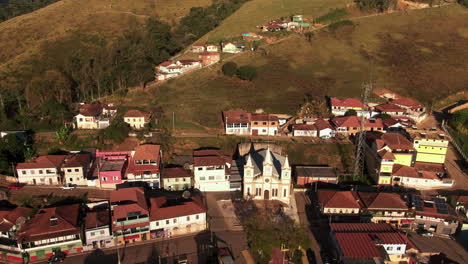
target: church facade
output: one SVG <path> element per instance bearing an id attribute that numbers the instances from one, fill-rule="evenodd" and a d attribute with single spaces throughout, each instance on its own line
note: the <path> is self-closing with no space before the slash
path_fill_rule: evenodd
<path id="1" fill-rule="evenodd" d="M 278 200 L 287 204 L 290 204 L 291 186 L 291 169 L 288 158 L 273 152 L 269 148 L 256 151 L 252 151 L 244 157 L 246 161 L 243 170 L 244 177 L 243 186 L 243 194 L 246 199 L 263 200 Z"/>

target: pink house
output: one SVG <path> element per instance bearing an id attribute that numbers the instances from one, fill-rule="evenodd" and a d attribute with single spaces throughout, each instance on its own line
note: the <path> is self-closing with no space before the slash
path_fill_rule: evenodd
<path id="1" fill-rule="evenodd" d="M 98 174 L 99 182 L 102 187 L 115 187 L 115 185 L 123 182 L 125 173 L 128 165 L 128 161 L 131 155 L 131 151 L 109 152 L 102 152 L 98 150 L 96 152 L 96 157 L 98 161 Z"/>

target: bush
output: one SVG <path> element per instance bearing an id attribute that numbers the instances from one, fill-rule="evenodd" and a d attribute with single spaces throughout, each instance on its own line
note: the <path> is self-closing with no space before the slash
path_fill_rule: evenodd
<path id="1" fill-rule="evenodd" d="M 224 75 L 231 77 L 235 75 L 237 71 L 237 64 L 233 62 L 226 62 L 222 67 L 222 71 Z"/>
<path id="2" fill-rule="evenodd" d="M 129 126 L 123 121 L 123 118 L 119 117 L 121 118 L 116 118 L 110 125 L 110 126 L 100 131 L 99 132 L 99 136 L 104 140 L 111 140 L 114 142 L 118 144 L 122 143 L 128 136 L 128 134 L 130 130 Z"/>
<path id="3" fill-rule="evenodd" d="M 257 72 L 255 67 L 251 66 L 242 66 L 237 69 L 237 73 L 236 73 L 239 79 L 246 80 L 252 81 L 253 80 L 257 77 Z"/>
<path id="4" fill-rule="evenodd" d="M 347 111 L 346 112 L 344 115 L 345 116 L 357 116 L 357 114 L 356 110 L 352 109 L 351 109 Z"/>

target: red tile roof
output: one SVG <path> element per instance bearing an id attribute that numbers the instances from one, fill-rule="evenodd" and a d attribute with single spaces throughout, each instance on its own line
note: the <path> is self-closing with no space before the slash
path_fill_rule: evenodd
<path id="1" fill-rule="evenodd" d="M 320 131 L 326 129 L 333 129 L 333 128 L 330 123 L 329 121 L 322 119 L 317 120 L 314 124 L 313 124 L 319 132 Z"/>
<path id="2" fill-rule="evenodd" d="M 335 232 L 336 233 L 346 232 L 350 233 L 369 232 L 395 232 L 391 225 L 384 223 L 331 223 L 330 226 L 331 230 Z"/>
<path id="3" fill-rule="evenodd" d="M 160 145 L 146 144 L 144 145 L 140 145 L 135 148 L 135 152 L 133 156 L 133 160 L 156 160 L 159 164 L 161 147 Z"/>
<path id="4" fill-rule="evenodd" d="M 399 194 L 395 193 L 379 193 L 363 192 L 359 192 L 358 194 L 365 206 L 367 210 L 404 210 L 408 210 L 406 202 L 401 198 Z"/>
<path id="5" fill-rule="evenodd" d="M 355 116 L 349 116 L 345 117 L 336 117 L 332 119 L 332 121 L 335 125 L 337 127 L 350 127 L 359 128 L 360 126 L 360 119 L 359 119 Z"/>
<path id="6" fill-rule="evenodd" d="M 143 188 L 137 187 L 131 188 L 124 188 L 113 191 L 110 194 L 110 200 L 111 204 L 116 203 L 123 202 L 127 202 L 127 203 L 121 205 L 114 206 L 112 218 L 113 220 L 127 217 L 127 213 L 132 212 L 140 212 L 143 214 L 148 214 L 148 207 L 145 196 Z M 134 203 L 129 203 L 127 201 L 132 202 Z"/>
<path id="7" fill-rule="evenodd" d="M 392 172 L 392 176 L 413 177 L 411 178 L 420 178 L 420 175 L 419 175 L 417 170 L 413 167 L 403 165 L 399 164 L 394 164 Z"/>
<path id="8" fill-rule="evenodd" d="M 278 121 L 278 117 L 276 115 L 266 114 L 252 114 L 251 117 L 251 121 Z"/>
<path id="9" fill-rule="evenodd" d="M 388 127 L 392 126 L 399 123 L 398 122 L 398 121 L 393 118 L 386 118 L 388 119 L 384 119 L 383 122 L 384 126 Z"/>
<path id="10" fill-rule="evenodd" d="M 204 150 L 198 150 L 194 151 L 193 156 L 194 156 L 193 160 L 194 166 L 215 166 L 226 165 L 226 163 L 231 163 L 232 160 L 226 155 L 221 152 L 220 150 L 211 149 L 208 149 Z"/>
<path id="11" fill-rule="evenodd" d="M 64 165 L 62 166 L 63 168 L 78 167 L 83 167 L 89 165 L 91 161 L 91 155 L 89 154 L 72 154 L 72 155 L 66 158 L 65 161 Z"/>
<path id="12" fill-rule="evenodd" d="M 347 98 L 342 100 L 334 97 L 332 97 L 331 100 L 331 104 L 332 106 L 345 107 L 359 107 L 364 108 L 364 104 L 360 101 L 356 99 L 351 98 Z"/>
<path id="13" fill-rule="evenodd" d="M 362 205 L 355 191 L 346 191 L 324 190 L 318 190 L 318 196 L 319 200 L 324 208 L 356 208 L 361 209 Z"/>
<path id="14" fill-rule="evenodd" d="M 337 233 L 336 238 L 344 256 L 348 258 L 366 258 L 383 257 L 382 252 L 378 249 L 377 245 L 400 244 L 406 244 L 405 240 L 397 231 L 392 233 Z"/>
<path id="15" fill-rule="evenodd" d="M 160 62 L 159 66 L 166 67 L 172 64 L 172 62 L 170 61 L 166 61 L 161 63 Z"/>
<path id="16" fill-rule="evenodd" d="M 410 98 L 405 97 L 401 97 L 397 99 L 392 101 L 393 104 L 400 105 L 412 108 L 422 108 L 424 107 L 422 104 L 415 100 Z"/>
<path id="17" fill-rule="evenodd" d="M 67 156 L 65 155 L 47 155 L 45 156 L 39 156 L 34 162 L 22 163 L 18 163 L 16 167 L 18 169 L 29 169 L 52 168 L 56 168 L 60 166 L 60 165 L 64 160 Z"/>
<path id="18" fill-rule="evenodd" d="M 405 137 L 399 133 L 386 133 L 381 136 L 381 138 L 385 144 L 393 150 L 414 150 L 413 144 Z"/>
<path id="19" fill-rule="evenodd" d="M 101 104 L 84 104 L 80 106 L 79 113 L 85 116 L 94 116 L 94 117 L 98 116 L 102 113 L 104 106 Z"/>
<path id="20" fill-rule="evenodd" d="M 396 158 L 392 152 L 385 150 L 387 149 L 383 149 L 377 152 L 377 153 L 382 159 L 391 160 L 395 160 Z"/>
<path id="21" fill-rule="evenodd" d="M 238 123 L 249 123 L 251 118 L 251 114 L 243 110 L 232 110 L 228 111 L 223 111 L 223 117 L 225 122 L 229 124 Z"/>
<path id="22" fill-rule="evenodd" d="M 445 168 L 443 164 L 438 164 L 423 162 L 416 162 L 415 161 L 414 166 L 418 171 L 427 171 L 439 173 L 445 173 Z"/>
<path id="23" fill-rule="evenodd" d="M 391 104 L 384 104 L 375 106 L 375 109 L 381 112 L 406 112 L 406 109 L 404 109 L 397 105 L 393 104 L 389 103 Z"/>
<path id="24" fill-rule="evenodd" d="M 179 178 L 184 177 L 184 178 L 188 177 L 192 177 L 192 175 L 191 171 L 180 167 L 177 167 L 173 168 L 165 168 L 162 173 L 162 178 Z"/>
<path id="25" fill-rule="evenodd" d="M 18 207 L 11 210 L 4 210 L 0 211 L 0 232 L 7 232 L 16 224 L 17 220 L 21 217 L 25 218 L 29 217 L 32 213 L 32 209 L 23 207 Z"/>
<path id="26" fill-rule="evenodd" d="M 187 201 L 184 201 L 176 205 L 168 205 L 165 197 L 150 198 L 151 208 L 151 212 L 150 217 L 151 221 L 156 221 L 178 217 L 187 216 L 197 214 L 206 213 L 206 210 L 200 197 L 196 196 Z"/>
<path id="27" fill-rule="evenodd" d="M 147 120 L 150 118 L 151 114 L 140 110 L 132 109 L 130 110 L 128 110 L 124 115 L 124 117 L 130 117 L 128 118 L 137 117 L 144 117 L 146 121 Z"/>
<path id="28" fill-rule="evenodd" d="M 56 207 L 40 209 L 35 216 L 24 224 L 19 232 L 19 236 L 18 241 L 21 243 L 41 240 L 49 238 L 54 238 L 60 236 L 72 235 L 76 234 L 76 235 L 80 234 L 80 227 L 79 223 L 80 211 L 80 204 L 75 204 L 71 205 L 68 205 Z M 51 224 L 55 221 L 55 225 Z M 52 221 L 54 218 L 57 220 Z"/>
<path id="29" fill-rule="evenodd" d="M 316 131 L 316 127 L 314 125 L 302 124 L 295 124 L 292 126 L 293 130 L 299 130 L 312 131 Z"/>
<path id="30" fill-rule="evenodd" d="M 85 228 L 87 229 L 91 229 L 100 227 L 107 226 L 110 224 L 110 215 L 108 210 L 100 210 L 98 211 L 91 211 L 86 213 Z"/>

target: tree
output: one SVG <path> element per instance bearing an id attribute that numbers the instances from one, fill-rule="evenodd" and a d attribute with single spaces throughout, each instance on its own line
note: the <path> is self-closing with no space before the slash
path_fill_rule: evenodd
<path id="1" fill-rule="evenodd" d="M 222 67 L 222 71 L 224 75 L 231 77 L 235 75 L 237 71 L 237 64 L 234 62 L 226 62 Z"/>
<path id="2" fill-rule="evenodd" d="M 357 116 L 357 114 L 356 110 L 352 109 L 351 109 L 347 111 L 346 112 L 344 115 L 345 116 Z"/>
<path id="3" fill-rule="evenodd" d="M 239 79 L 246 80 L 250 81 L 254 80 L 257 76 L 257 72 L 255 67 L 251 66 L 242 66 L 238 68 L 236 73 Z"/>
<path id="4" fill-rule="evenodd" d="M 123 142 L 127 137 L 130 130 L 129 126 L 124 122 L 122 117 L 118 117 L 113 120 L 113 121 L 110 125 L 110 126 L 104 129 L 99 132 L 99 136 L 104 140 L 111 140 L 114 142 L 119 144 Z"/>
<path id="5" fill-rule="evenodd" d="M 68 127 L 64 126 L 60 128 L 56 131 L 55 139 L 58 141 L 59 144 L 64 145 L 67 141 L 70 133 L 70 129 Z"/>
<path id="6" fill-rule="evenodd" d="M 302 258 L 303 254 L 301 250 L 297 249 L 296 249 L 293 254 L 294 254 L 292 260 L 293 263 L 297 264 L 301 264 L 302 262 Z"/>
<path id="7" fill-rule="evenodd" d="M 389 114 L 384 113 L 380 113 L 382 114 L 377 115 L 377 118 L 379 118 L 383 120 L 389 119 L 392 118 Z"/>

